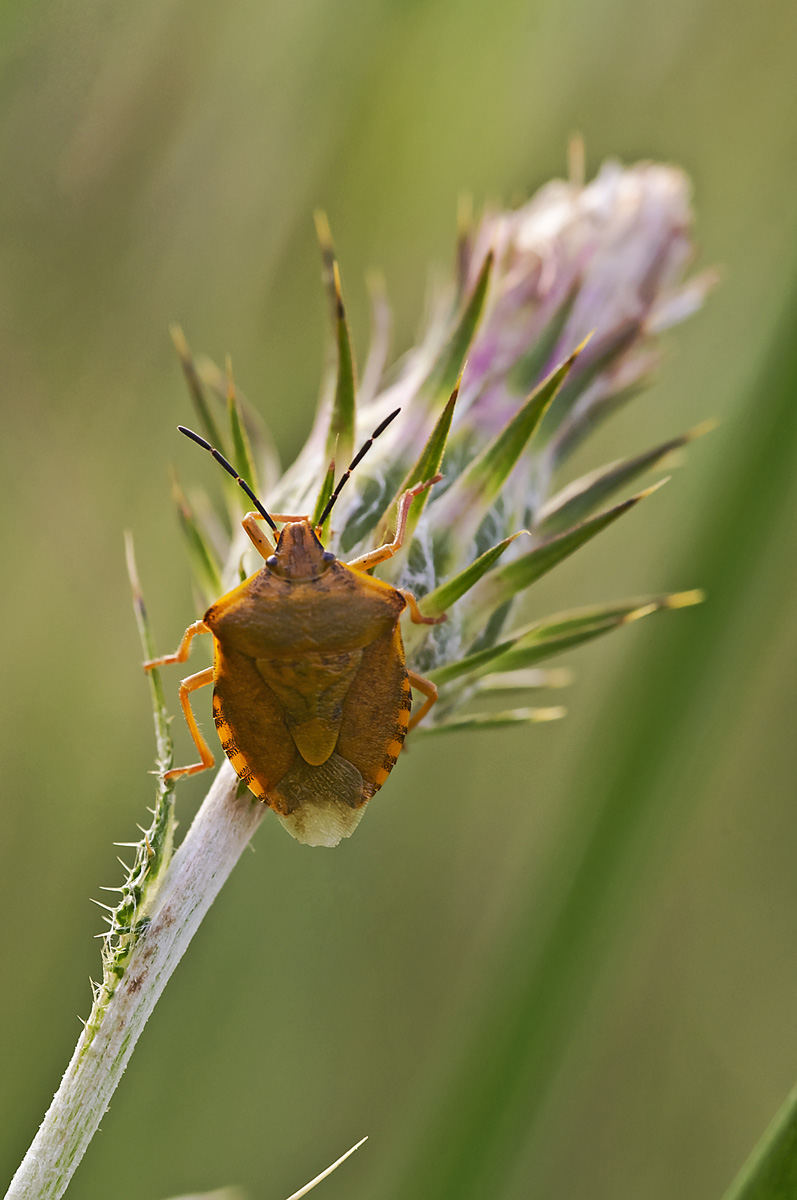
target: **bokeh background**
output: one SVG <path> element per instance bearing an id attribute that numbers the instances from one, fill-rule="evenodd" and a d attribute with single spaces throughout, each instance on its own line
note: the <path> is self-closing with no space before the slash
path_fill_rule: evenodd
<path id="1" fill-rule="evenodd" d="M 534 613 L 657 590 L 706 587 L 708 604 L 637 625 L 574 655 L 568 719 L 555 725 L 419 743 L 372 806 L 354 839 L 332 852 L 305 848 L 267 821 L 210 914 L 151 1021 L 70 1193 L 88 1200 L 153 1200 L 237 1182 L 256 1200 L 281 1200 L 366 1132 L 371 1140 L 319 1193 L 330 1199 L 423 1200 L 435 1155 L 464 1164 L 466 1181 L 437 1183 L 437 1196 L 611 1200 L 719 1198 L 797 1075 L 797 816 L 795 784 L 797 357 L 797 95 L 797 8 L 788 0 L 493 0 L 336 0 L 141 0 L 136 4 L 8 0 L 0 9 L 0 286 L 3 692 L 0 875 L 0 1158 L 10 1178 L 54 1091 L 90 1004 L 88 976 L 98 974 L 100 916 L 88 900 L 121 877 L 112 842 L 132 839 L 151 796 L 152 724 L 123 563 L 122 529 L 134 530 L 142 579 L 160 646 L 170 650 L 196 613 L 168 487 L 172 461 L 186 480 L 210 477 L 173 428 L 191 413 L 166 328 L 179 321 L 195 350 L 233 358 L 240 385 L 268 417 L 287 463 L 307 432 L 322 365 L 325 315 L 311 211 L 323 205 L 334 229 L 358 350 L 368 338 L 367 268 L 383 268 L 394 308 L 396 353 L 412 344 L 430 273 L 451 263 L 457 195 L 518 200 L 564 168 L 568 135 L 583 132 L 591 174 L 606 156 L 680 162 L 694 177 L 701 265 L 722 265 L 726 278 L 701 315 L 669 336 L 670 357 L 656 385 L 593 441 L 587 461 L 596 466 L 718 415 L 720 429 L 694 446 L 670 486 L 551 575 L 530 597 Z M 492 1080 L 497 1012 L 515 997 L 523 1030 L 513 1079 Z M 484 1095 L 494 1095 L 495 1121 L 474 1137 L 466 1113 Z M 180 785 L 179 817 L 190 821 L 203 781 Z"/>

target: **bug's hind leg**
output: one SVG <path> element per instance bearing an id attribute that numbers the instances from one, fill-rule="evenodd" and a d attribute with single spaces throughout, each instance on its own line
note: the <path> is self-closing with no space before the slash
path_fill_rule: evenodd
<path id="1" fill-rule="evenodd" d="M 179 689 L 179 697 L 187 725 L 200 756 L 201 762 L 185 767 L 171 769 L 164 774 L 164 780 L 168 781 L 197 773 L 210 768 L 214 765 L 214 757 L 198 727 L 190 702 L 190 693 L 213 682 L 213 668 L 209 667 L 181 681 Z"/>
<path id="2" fill-rule="evenodd" d="M 419 691 L 427 698 L 417 713 L 413 714 L 408 725 L 408 732 L 412 730 L 428 713 L 438 698 L 438 689 L 434 683 L 413 671 L 409 669 L 408 674 L 412 687 Z"/>
<path id="3" fill-rule="evenodd" d="M 143 664 L 144 670 L 150 670 L 155 667 L 180 662 L 185 662 L 188 657 L 192 640 L 196 635 L 211 631 L 209 627 L 203 620 L 198 620 L 187 628 L 176 651 L 171 654 L 162 656 L 148 661 Z"/>

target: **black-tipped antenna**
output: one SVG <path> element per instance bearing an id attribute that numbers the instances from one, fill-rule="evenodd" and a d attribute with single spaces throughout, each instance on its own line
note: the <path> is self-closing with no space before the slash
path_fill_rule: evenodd
<path id="1" fill-rule="evenodd" d="M 361 461 L 374 442 L 383 432 L 399 413 L 401 409 L 396 409 L 386 418 L 380 424 L 373 432 L 354 457 L 346 471 L 338 483 L 328 501 L 318 521 L 318 526 L 323 526 L 329 515 L 343 487 L 353 471 Z"/>
<path id="2" fill-rule="evenodd" d="M 178 430 L 187 437 L 209 452 L 232 477 L 244 491 L 274 532 L 278 531 L 273 519 L 265 509 L 245 480 L 240 477 L 233 467 L 223 455 L 198 434 L 186 427 L 178 426 Z"/>

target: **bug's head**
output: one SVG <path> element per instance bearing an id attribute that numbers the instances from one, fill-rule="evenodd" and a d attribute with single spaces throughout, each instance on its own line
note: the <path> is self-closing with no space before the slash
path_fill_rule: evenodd
<path id="1" fill-rule="evenodd" d="M 267 559 L 266 564 L 271 572 L 291 582 L 304 582 L 318 578 L 326 572 L 335 561 L 335 554 L 325 551 L 309 520 L 287 522 L 280 533 L 275 554 Z"/>

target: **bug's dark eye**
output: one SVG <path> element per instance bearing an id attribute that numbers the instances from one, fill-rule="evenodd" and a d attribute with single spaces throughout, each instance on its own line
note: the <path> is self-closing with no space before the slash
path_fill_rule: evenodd
<path id="1" fill-rule="evenodd" d="M 330 551 L 325 551 L 322 556 L 322 560 L 327 563 L 331 563 L 337 560 L 335 554 Z"/>
<path id="2" fill-rule="evenodd" d="M 272 555 L 267 558 L 266 563 L 267 566 L 272 569 L 276 568 L 278 564 L 278 560 L 276 555 Z"/>

